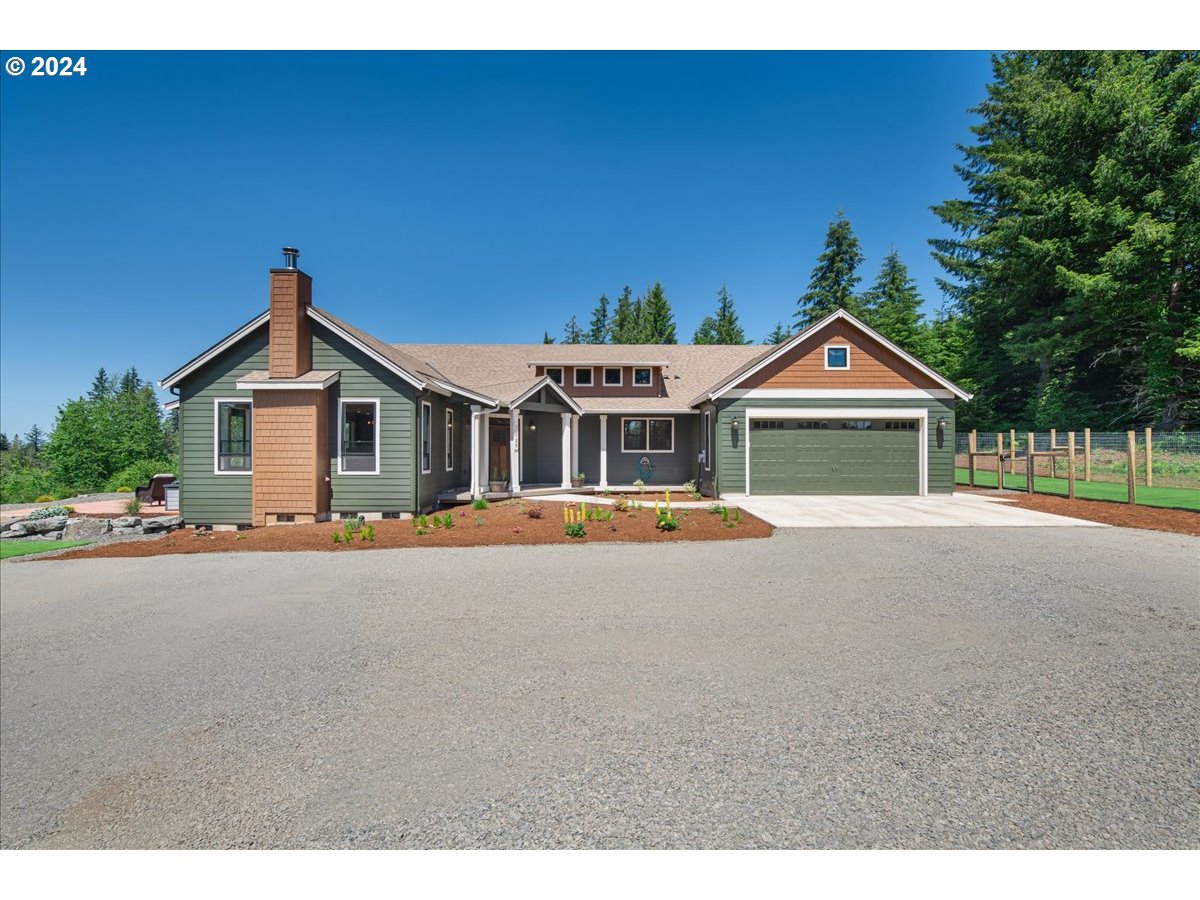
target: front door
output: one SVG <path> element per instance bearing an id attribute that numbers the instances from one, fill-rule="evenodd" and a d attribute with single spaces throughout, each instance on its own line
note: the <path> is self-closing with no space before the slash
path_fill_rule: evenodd
<path id="1" fill-rule="evenodd" d="M 489 419 L 488 481 L 509 481 L 510 475 L 509 463 L 510 457 L 510 423 L 508 419 Z"/>

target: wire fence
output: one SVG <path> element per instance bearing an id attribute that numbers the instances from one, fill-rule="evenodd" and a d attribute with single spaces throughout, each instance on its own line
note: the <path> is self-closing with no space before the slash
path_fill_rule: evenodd
<path id="1" fill-rule="evenodd" d="M 1156 487 L 1200 490 L 1200 431 L 1151 432 L 1152 485 Z M 1077 478 L 1094 482 L 1125 483 L 1128 477 L 1127 436 L 1125 432 L 1090 432 L 1090 459 L 1086 454 L 1084 430 L 1076 430 L 1075 434 Z M 1024 476 L 1028 437 L 1028 432 L 1015 432 L 1016 459 L 1012 458 L 1011 431 L 1003 432 L 1004 469 L 1007 474 Z M 976 471 L 990 473 L 994 484 L 996 465 L 997 433 L 976 432 L 976 454 L 993 454 L 974 458 Z M 1034 451 L 1041 454 L 1054 448 L 1066 452 L 1069 431 L 1063 430 L 1051 435 L 1050 431 L 1034 432 Z M 1035 476 L 1066 479 L 1067 470 L 1066 458 L 1035 457 Z M 1135 479 L 1138 484 L 1146 484 L 1146 431 L 1138 429 L 1135 433 Z M 956 468 L 963 471 L 968 467 L 969 433 L 961 432 L 955 435 Z M 960 470 L 957 477 L 960 483 L 965 481 Z"/>

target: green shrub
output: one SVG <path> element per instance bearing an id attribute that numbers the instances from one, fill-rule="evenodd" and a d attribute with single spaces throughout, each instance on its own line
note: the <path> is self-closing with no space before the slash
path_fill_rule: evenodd
<path id="1" fill-rule="evenodd" d="M 32 512 L 24 518 L 31 520 L 36 520 L 61 516 L 66 516 L 70 514 L 72 510 L 66 506 L 56 505 L 39 509 Z"/>
<path id="2" fill-rule="evenodd" d="M 575 522 L 564 525 L 564 529 L 566 536 L 573 538 L 581 538 L 586 537 L 586 532 L 585 525 L 581 522 Z"/>
<path id="3" fill-rule="evenodd" d="M 131 516 L 136 515 L 141 512 L 142 506 L 142 502 L 136 497 L 132 497 L 124 503 L 124 510 L 126 514 Z"/>
<path id="4" fill-rule="evenodd" d="M 116 488 L 114 492 L 125 493 L 132 493 L 133 489 L 128 486 L 123 485 Z"/>
<path id="5" fill-rule="evenodd" d="M 489 508 L 489 503 L 486 498 L 480 497 L 472 502 L 472 508 L 475 510 L 483 510 Z"/>
<path id="6" fill-rule="evenodd" d="M 178 466 L 176 462 L 166 459 L 159 458 L 134 463 L 117 472 L 108 480 L 104 489 L 113 492 L 119 491 L 123 487 L 129 489 L 149 485 L 154 475 L 169 473 L 178 475 Z"/>
<path id="7" fill-rule="evenodd" d="M 50 495 L 41 495 L 37 497 L 32 501 L 38 503 L 51 502 L 57 500 L 56 496 Z"/>
<path id="8" fill-rule="evenodd" d="M 707 509 L 707 511 L 712 514 L 721 515 L 726 518 L 727 514 L 727 508 L 722 504 L 713 502 Z"/>
<path id="9" fill-rule="evenodd" d="M 613 507 L 618 512 L 623 512 L 627 510 L 630 505 L 628 500 L 623 497 L 619 497 L 614 500 Z"/>
<path id="10" fill-rule="evenodd" d="M 375 541 L 375 532 L 373 524 L 367 524 L 362 528 L 361 535 L 361 540 L 373 542 Z"/>
<path id="11" fill-rule="evenodd" d="M 336 545 L 342 543 L 343 538 L 341 529 L 338 529 L 333 531 L 332 535 L 333 541 Z"/>
<path id="12" fill-rule="evenodd" d="M 33 501 L 35 497 L 57 492 L 50 475 L 46 470 L 32 466 L 9 464 L 0 475 L 0 503 L 20 503 Z"/>
<path id="13" fill-rule="evenodd" d="M 442 518 L 442 527 L 449 529 L 454 528 L 454 520 L 452 512 L 446 512 Z"/>
<path id="14" fill-rule="evenodd" d="M 667 510 L 661 510 L 658 514 L 656 522 L 656 528 L 663 531 L 672 531 L 676 530 L 681 526 L 682 522 L 681 518 Z"/>

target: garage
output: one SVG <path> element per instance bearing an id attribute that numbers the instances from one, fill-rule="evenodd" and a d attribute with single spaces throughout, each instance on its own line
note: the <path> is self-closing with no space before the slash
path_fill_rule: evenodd
<path id="1" fill-rule="evenodd" d="M 917 495 L 921 493 L 921 421 L 913 418 L 813 418 L 773 417 L 769 411 L 761 411 L 750 418 L 749 451 L 749 493 L 757 495 L 818 494 L 833 495 Z"/>

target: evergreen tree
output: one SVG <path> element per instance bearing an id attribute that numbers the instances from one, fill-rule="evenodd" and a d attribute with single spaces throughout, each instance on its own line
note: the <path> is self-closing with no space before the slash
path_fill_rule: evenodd
<path id="1" fill-rule="evenodd" d="M 629 343 L 638 344 L 646 342 L 647 327 L 644 298 L 639 294 L 634 301 L 631 310 L 632 325 Z"/>
<path id="2" fill-rule="evenodd" d="M 642 327 L 641 332 L 641 341 L 645 343 L 664 344 L 677 344 L 676 330 L 672 308 L 660 282 L 656 282 L 647 292 L 641 312 Z"/>
<path id="3" fill-rule="evenodd" d="M 41 452 L 45 442 L 45 435 L 36 422 L 25 435 L 25 443 L 31 450 L 33 455 L 36 456 Z"/>
<path id="4" fill-rule="evenodd" d="M 547 345 L 555 343 L 555 339 L 549 335 L 548 331 L 544 331 L 544 335 L 542 343 Z"/>
<path id="5" fill-rule="evenodd" d="M 824 248 L 812 272 L 808 290 L 799 299 L 795 322 L 801 328 L 807 327 L 840 308 L 859 314 L 860 304 L 854 290 L 860 279 L 856 271 L 864 259 L 859 241 L 854 235 L 851 224 L 840 209 L 835 219 L 829 223 Z"/>
<path id="6" fill-rule="evenodd" d="M 10 445 L 9 440 L 6 434 L 0 432 L 0 452 L 6 451 L 10 449 Z"/>
<path id="7" fill-rule="evenodd" d="M 603 344 L 608 342 L 610 334 L 610 326 L 608 310 L 609 301 L 606 295 L 602 293 L 593 312 L 588 333 L 586 339 L 589 344 Z"/>
<path id="8" fill-rule="evenodd" d="M 720 343 L 718 339 L 718 334 L 717 319 L 713 316 L 709 315 L 702 319 L 693 336 L 693 344 L 700 345 L 711 345 Z"/>
<path id="9" fill-rule="evenodd" d="M 907 351 L 920 356 L 924 355 L 927 334 L 920 309 L 922 301 L 915 282 L 909 275 L 907 268 L 893 247 L 885 257 L 879 274 L 872 288 L 864 294 L 862 312 L 866 322 L 886 337 Z"/>
<path id="10" fill-rule="evenodd" d="M 113 392 L 114 386 L 113 381 L 108 375 L 104 367 L 100 367 L 95 377 L 90 391 L 88 397 L 94 401 L 105 399 Z"/>
<path id="11" fill-rule="evenodd" d="M 767 337 L 764 342 L 766 344 L 772 344 L 777 345 L 782 343 L 789 339 L 793 334 L 784 328 L 783 323 L 778 321 L 772 332 Z"/>
<path id="12" fill-rule="evenodd" d="M 139 390 L 143 383 L 139 376 L 135 367 L 131 367 L 119 378 L 119 383 L 118 392 L 124 395 L 130 395 L 134 394 Z"/>
<path id="13" fill-rule="evenodd" d="M 628 344 L 637 342 L 637 320 L 630 288 L 627 284 L 623 289 L 617 301 L 611 321 L 610 338 L 613 344 Z"/>
<path id="14" fill-rule="evenodd" d="M 717 344 L 746 344 L 745 334 L 739 323 L 732 299 L 728 292 L 724 282 L 717 295 L 719 302 L 716 319 Z"/>
<path id="15" fill-rule="evenodd" d="M 575 316 L 572 316 L 564 326 L 563 344 L 579 344 L 583 342 L 583 332 L 579 327 Z"/>

